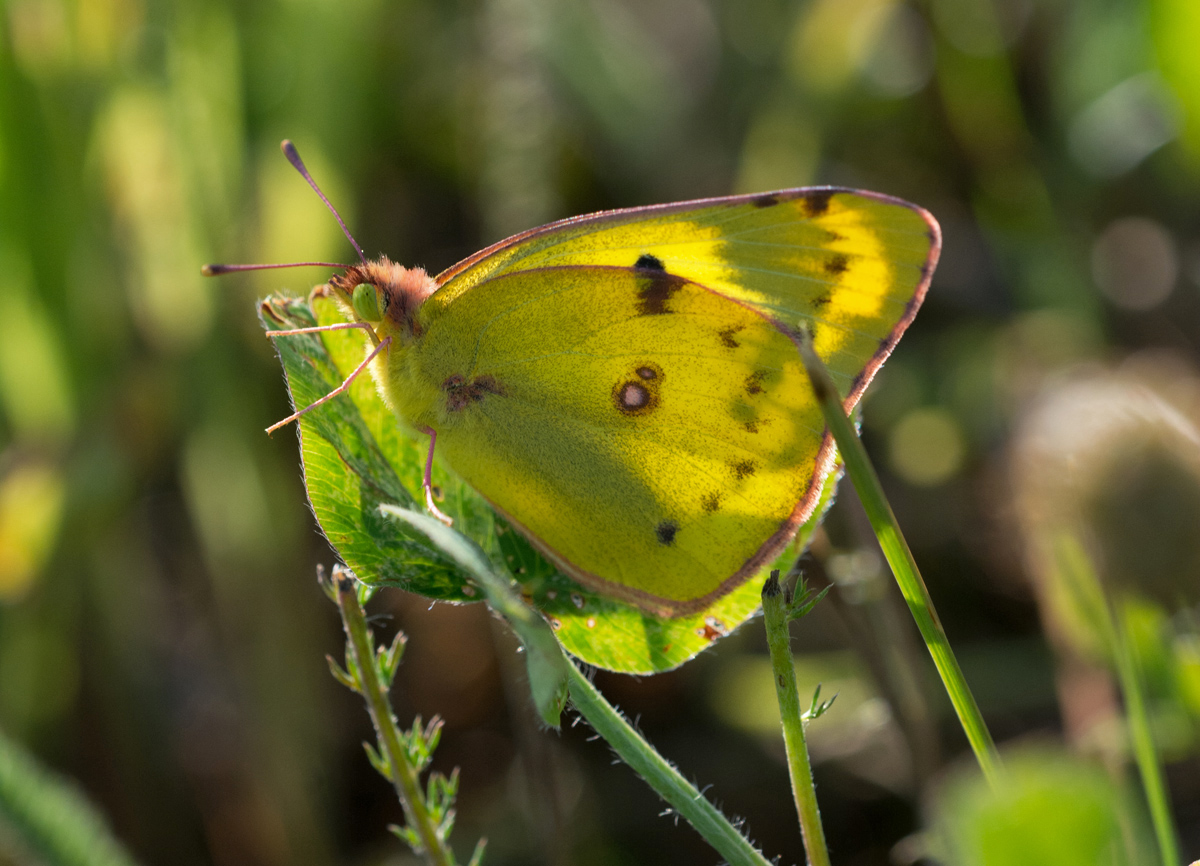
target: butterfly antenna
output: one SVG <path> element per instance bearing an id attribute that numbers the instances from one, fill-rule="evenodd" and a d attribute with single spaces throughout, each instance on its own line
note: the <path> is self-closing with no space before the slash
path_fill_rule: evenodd
<path id="1" fill-rule="evenodd" d="M 205 276 L 216 276 L 228 273 L 257 270 L 288 268 L 312 266 L 345 269 L 351 267 L 345 264 L 326 262 L 314 262 L 283 263 L 277 264 L 207 264 L 202 266 L 201 273 Z"/>
<path id="2" fill-rule="evenodd" d="M 281 148 L 286 158 L 308 183 L 332 213 L 346 236 L 357 252 L 363 264 L 367 263 L 363 250 L 351 234 L 337 211 L 320 189 L 309 173 L 291 140 L 284 139 L 281 143 Z"/>

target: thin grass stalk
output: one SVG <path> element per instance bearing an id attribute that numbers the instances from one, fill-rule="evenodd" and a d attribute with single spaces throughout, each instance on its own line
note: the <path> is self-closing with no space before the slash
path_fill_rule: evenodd
<path id="1" fill-rule="evenodd" d="M 1063 532 L 1054 539 L 1053 551 L 1058 577 L 1072 593 L 1076 604 L 1091 627 L 1100 635 L 1112 654 L 1123 698 L 1127 727 L 1163 865 L 1174 866 L 1180 862 L 1168 795 L 1161 771 L 1144 696 L 1144 676 L 1138 655 L 1129 634 L 1127 613 L 1119 607 L 1119 602 L 1109 598 L 1091 558 L 1078 538 L 1070 532 Z"/>
<path id="2" fill-rule="evenodd" d="M 806 333 L 801 335 L 801 353 L 817 399 L 845 464 L 846 469 L 933 661 L 981 769 L 987 779 L 994 783 L 1000 764 L 994 742 L 950 645 L 927 588 L 857 432 L 844 411 L 836 387 L 811 345 L 811 339 Z"/>
<path id="3" fill-rule="evenodd" d="M 1143 690 L 1144 678 L 1137 652 L 1129 636 L 1126 615 L 1118 609 L 1112 621 L 1113 641 L 1117 670 L 1123 696 L 1130 738 L 1148 806 L 1163 866 L 1175 866 L 1181 862 L 1172 818 L 1169 798 L 1158 757 Z"/>

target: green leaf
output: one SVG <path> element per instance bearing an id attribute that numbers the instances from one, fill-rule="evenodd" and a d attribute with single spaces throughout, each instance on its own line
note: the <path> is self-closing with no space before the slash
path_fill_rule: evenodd
<path id="1" fill-rule="evenodd" d="M 348 671 L 344 669 L 334 660 L 332 656 L 327 654 L 326 657 L 330 672 L 334 679 L 349 689 L 356 692 L 361 692 L 360 684 L 356 680 Z"/>
<path id="2" fill-rule="evenodd" d="M 487 838 L 481 838 L 478 842 L 468 863 L 468 866 L 481 866 L 483 856 L 485 852 L 487 842 Z"/>
<path id="3" fill-rule="evenodd" d="M 407 521 L 388 520 L 379 510 L 384 504 L 423 511 L 421 481 L 429 439 L 404 431 L 381 399 L 370 376 L 362 375 L 340 396 L 302 417 L 299 423 L 305 482 L 314 513 L 332 545 L 358 578 L 368 584 L 394 586 L 434 599 L 455 602 L 483 600 L 466 566 Z M 653 673 L 677 667 L 746 621 L 759 608 L 761 579 L 772 568 L 788 569 L 830 501 L 837 482 L 827 482 L 817 515 L 777 561 L 702 613 L 676 619 L 661 619 L 583 587 L 557 570 L 526 539 L 499 520 L 484 500 L 442 465 L 435 455 L 433 478 L 441 509 L 454 520 L 454 528 L 475 543 L 492 568 L 519 581 L 523 598 L 547 618 L 564 648 L 588 664 L 622 672 Z M 356 330 L 276 338 L 293 402 L 300 407 L 309 405 L 335 388 L 365 357 L 364 337 Z M 319 297 L 312 302 L 275 296 L 262 305 L 264 327 L 277 330 L 345 321 L 333 302 Z"/>
<path id="4" fill-rule="evenodd" d="M 425 534 L 449 556 L 469 571 L 477 580 L 493 608 L 504 616 L 522 641 L 531 691 L 537 711 L 548 725 L 557 728 L 567 697 L 567 677 L 569 664 L 547 625 L 513 592 L 507 572 L 503 578 L 493 569 L 482 550 L 469 539 L 430 516 L 407 509 L 384 505 L 380 507 L 385 513 L 407 523 Z"/>
<path id="5" fill-rule="evenodd" d="M 412 828 L 406 825 L 402 826 L 393 824 L 388 826 L 388 830 L 399 839 L 405 843 L 414 853 L 419 854 L 423 853 L 424 847 L 416 833 Z"/>
<path id="6" fill-rule="evenodd" d="M 398 631 L 395 636 L 391 645 L 386 649 L 377 650 L 377 664 L 380 677 L 385 687 L 391 689 L 403 654 L 407 639 L 403 631 Z"/>

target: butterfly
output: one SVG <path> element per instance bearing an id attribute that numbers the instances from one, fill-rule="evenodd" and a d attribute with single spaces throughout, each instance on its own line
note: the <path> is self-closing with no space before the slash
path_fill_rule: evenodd
<path id="1" fill-rule="evenodd" d="M 329 207 L 360 256 L 358 265 L 321 264 L 343 269 L 326 284 L 350 320 L 343 324 L 270 332 L 273 337 L 337 328 L 360 328 L 367 337 L 364 360 L 342 386 L 269 429 L 274 430 L 340 394 L 363 370 L 369 370 L 384 401 L 407 429 L 430 437 L 423 483 L 427 508 L 440 519 L 429 477 L 435 452 L 555 565 L 582 585 L 668 618 L 702 610 L 771 563 L 812 513 L 836 455 L 798 351 L 801 334 L 807 331 L 850 410 L 918 312 L 940 252 L 940 230 L 933 216 L 918 206 L 877 193 L 830 187 L 802 188 L 602 212 L 558 221 L 496 243 L 435 276 L 382 259 L 369 261 L 310 176 L 293 145 L 285 140 L 283 152 Z M 212 265 L 205 274 L 282 265 Z"/>

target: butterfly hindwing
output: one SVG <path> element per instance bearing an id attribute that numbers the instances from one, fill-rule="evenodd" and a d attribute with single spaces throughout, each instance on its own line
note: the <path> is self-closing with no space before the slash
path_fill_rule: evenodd
<path id="1" fill-rule="evenodd" d="M 583 582 L 663 614 L 697 609 L 754 571 L 787 542 L 808 511 L 821 456 L 823 424 L 791 335 L 757 310 L 645 262 L 640 268 L 566 266 L 517 271 L 481 282 L 454 302 L 452 315 L 432 316 L 412 363 L 423 380 L 441 384 L 441 410 L 434 422 L 441 454 L 461 476 L 500 509 L 566 571 Z"/>

